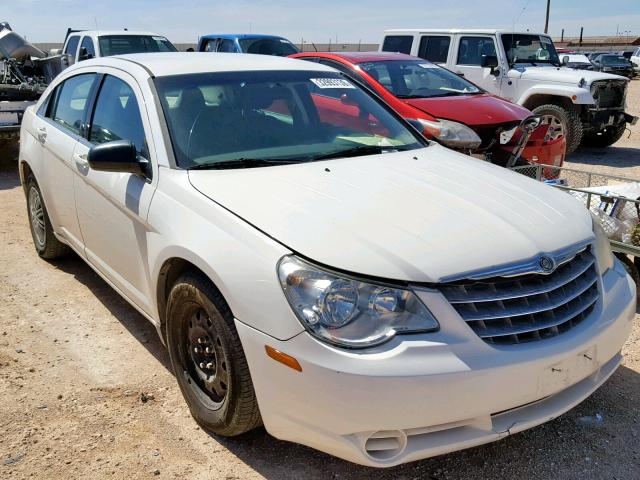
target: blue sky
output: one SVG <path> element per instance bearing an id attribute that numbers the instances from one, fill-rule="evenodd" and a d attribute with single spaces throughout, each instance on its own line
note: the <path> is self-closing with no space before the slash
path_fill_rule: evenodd
<path id="1" fill-rule="evenodd" d="M 66 0 L 0 0 L 0 20 L 9 21 L 15 30 L 34 42 L 61 42 L 68 26 L 76 28 L 95 28 L 96 20 L 100 30 L 127 27 L 131 30 L 149 30 L 165 35 L 174 42 L 195 42 L 200 34 L 218 32 L 254 32 L 280 34 L 297 43 L 302 40 L 326 43 L 330 37 L 341 42 L 378 42 L 385 28 L 420 27 L 442 28 L 469 27 L 496 27 L 543 30 L 546 0 L 322 0 L 311 2 L 288 0 L 266 0 L 260 1 L 238 0 L 112 0 L 108 1 Z M 585 27 L 585 35 L 615 35 L 616 29 L 640 36 L 640 0 L 552 0 L 550 33 L 557 36 L 564 27 L 567 35 L 577 36 L 581 25 Z"/>

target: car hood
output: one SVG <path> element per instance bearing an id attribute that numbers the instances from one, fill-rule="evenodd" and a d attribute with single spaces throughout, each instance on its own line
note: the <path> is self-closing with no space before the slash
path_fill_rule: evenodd
<path id="1" fill-rule="evenodd" d="M 406 103 L 434 117 L 451 120 L 474 126 L 520 121 L 532 114 L 530 111 L 520 106 L 488 94 L 477 94 L 452 97 L 407 99 Z"/>
<path id="2" fill-rule="evenodd" d="M 248 169 L 190 171 L 188 175 L 191 183 L 198 191 L 298 254 L 321 264 L 340 270 L 381 278 L 413 282 L 437 282 L 447 277 L 532 258 L 542 252 L 552 252 L 592 237 L 591 218 L 582 203 L 567 194 L 521 175 L 463 155 L 434 144 L 421 150 L 309 163 Z"/>
<path id="3" fill-rule="evenodd" d="M 567 67 L 554 67 L 548 66 L 546 67 L 518 66 L 510 71 L 509 76 L 513 76 L 514 70 L 519 78 L 543 82 L 549 82 L 575 85 L 577 86 L 581 79 L 585 79 L 587 86 L 595 81 L 606 80 L 629 80 L 624 77 L 600 72 L 585 70 L 577 71 Z"/>

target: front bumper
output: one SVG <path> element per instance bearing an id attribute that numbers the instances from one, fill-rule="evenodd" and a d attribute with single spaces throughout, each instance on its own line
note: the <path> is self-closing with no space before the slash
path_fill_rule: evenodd
<path id="1" fill-rule="evenodd" d="M 522 153 L 522 157 L 531 163 L 538 164 L 542 164 L 551 166 L 562 167 L 566 153 L 566 137 L 562 137 L 554 140 L 547 141 L 541 140 L 533 140 L 529 142 Z"/>
<path id="2" fill-rule="evenodd" d="M 487 344 L 477 337 L 438 292 L 419 293 L 441 323 L 441 331 L 432 334 L 401 336 L 376 349 L 361 351 L 340 350 L 319 342 L 305 332 L 285 341 L 279 341 L 238 321 L 236 325 L 246 354 L 265 427 L 274 437 L 303 444 L 359 464 L 380 467 L 387 467 L 478 445 L 496 440 L 555 418 L 585 399 L 613 373 L 621 361 L 620 351 L 630 332 L 635 313 L 635 287 L 620 263 L 616 261 L 616 267 L 607 273 L 601 282 L 602 296 L 592 315 L 570 331 L 552 339 L 498 348 Z M 265 344 L 297 358 L 302 368 L 300 373 L 265 356 Z"/>
<path id="3" fill-rule="evenodd" d="M 615 126 L 626 123 L 634 125 L 638 122 L 638 117 L 619 110 L 595 109 L 591 109 L 588 113 L 587 123 L 582 127 L 586 130 L 593 129 L 599 131 L 603 130 L 608 127 Z"/>

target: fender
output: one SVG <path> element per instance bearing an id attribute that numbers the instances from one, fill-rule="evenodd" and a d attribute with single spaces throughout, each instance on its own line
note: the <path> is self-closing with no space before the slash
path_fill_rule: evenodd
<path id="1" fill-rule="evenodd" d="M 577 85 L 573 86 L 569 85 L 537 84 L 527 89 L 516 102 L 520 105 L 525 105 L 532 96 L 540 95 L 567 98 L 572 104 L 581 105 L 594 105 L 595 103 L 590 91 Z"/>
<path id="2" fill-rule="evenodd" d="M 294 314 L 285 297 L 278 280 L 276 266 L 281 257 L 291 253 L 290 249 L 267 237 L 260 231 L 197 190 L 191 185 L 186 171 L 164 168 L 159 177 L 159 187 L 154 196 L 149 212 L 148 221 L 156 231 L 147 235 L 147 251 L 149 270 L 148 291 L 153 297 L 149 303 L 154 305 L 153 317 L 159 320 L 165 315 L 158 291 L 159 282 L 164 281 L 162 268 L 169 259 L 187 261 L 205 274 L 222 294 L 236 319 L 260 331 L 268 331 L 272 336 L 284 340 L 300 333 L 304 328 Z M 198 231 L 194 231 L 193 225 L 199 225 Z M 168 217 L 166 211 L 174 212 Z"/>

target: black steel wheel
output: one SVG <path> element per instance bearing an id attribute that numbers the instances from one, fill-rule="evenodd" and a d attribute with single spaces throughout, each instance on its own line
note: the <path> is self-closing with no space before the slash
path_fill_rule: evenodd
<path id="1" fill-rule="evenodd" d="M 181 363 L 189 369 L 189 375 L 211 399 L 215 404 L 222 405 L 228 392 L 229 376 L 226 361 L 226 353 L 223 349 L 220 335 L 213 326 L 212 320 L 204 309 L 198 308 L 187 323 L 180 346 Z"/>
<path id="2" fill-rule="evenodd" d="M 205 276 L 198 272 L 184 274 L 177 280 L 170 291 L 167 306 L 167 344 L 173 369 L 180 388 L 194 418 L 205 430 L 224 436 L 237 436 L 261 425 L 261 418 L 246 358 L 229 308 L 221 294 Z"/>

